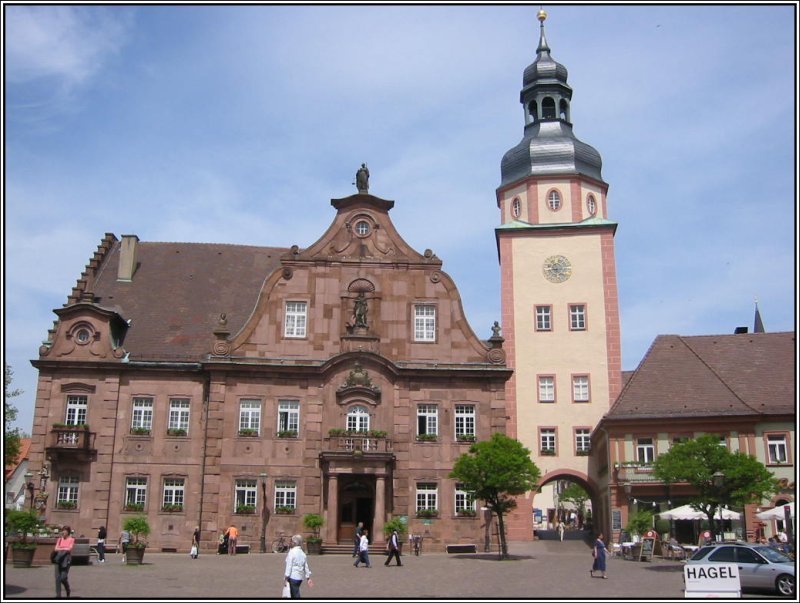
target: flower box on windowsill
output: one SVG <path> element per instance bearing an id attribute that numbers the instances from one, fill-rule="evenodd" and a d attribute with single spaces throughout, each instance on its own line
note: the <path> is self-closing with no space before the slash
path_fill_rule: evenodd
<path id="1" fill-rule="evenodd" d="M 278 514 L 286 514 L 286 515 L 295 513 L 295 507 L 281 506 L 279 506 L 275 508 L 275 513 Z"/>
<path id="2" fill-rule="evenodd" d="M 258 431 L 254 429 L 240 429 L 238 433 L 239 437 L 257 437 L 258 435 Z"/>
<path id="3" fill-rule="evenodd" d="M 162 512 L 173 513 L 178 513 L 183 512 L 183 504 L 164 504 L 161 509 Z"/>
<path id="4" fill-rule="evenodd" d="M 416 513 L 417 518 L 434 518 L 438 517 L 439 513 L 437 509 L 419 509 Z"/>
<path id="5" fill-rule="evenodd" d="M 298 437 L 298 432 L 294 430 L 282 430 L 277 432 L 277 437 L 283 439 L 293 439 Z"/>
<path id="6" fill-rule="evenodd" d="M 473 434 L 457 434 L 456 439 L 459 442 L 474 443 L 476 440 L 476 436 Z"/>
<path id="7" fill-rule="evenodd" d="M 547 449 L 541 449 L 540 451 L 540 455 L 543 456 L 555 456 L 555 449 L 549 448 L 545 448 Z"/>
<path id="8" fill-rule="evenodd" d="M 476 515 L 476 511 L 471 509 L 465 509 L 457 511 L 456 516 L 459 517 L 470 518 L 474 518 Z"/>
<path id="9" fill-rule="evenodd" d="M 143 512 L 144 508 L 144 504 L 138 503 L 134 504 L 128 504 L 124 505 L 123 510 L 125 512 L 134 512 L 139 513 Z"/>
<path id="10" fill-rule="evenodd" d="M 236 508 L 236 514 L 255 514 L 255 506 L 251 505 L 238 505 Z"/>
<path id="11" fill-rule="evenodd" d="M 589 456 L 591 453 L 592 452 L 588 449 L 585 449 L 581 450 L 577 450 L 576 453 L 577 456 Z"/>
<path id="12" fill-rule="evenodd" d="M 134 427 L 130 429 L 130 435 L 146 436 L 150 436 L 151 432 L 151 428 Z"/>
<path id="13" fill-rule="evenodd" d="M 434 442 L 438 441 L 438 434 L 418 434 L 415 439 L 419 442 Z"/>
<path id="14" fill-rule="evenodd" d="M 187 436 L 187 430 L 183 428 L 171 428 L 167 430 L 167 436 L 178 437 L 183 437 Z"/>
<path id="15" fill-rule="evenodd" d="M 70 501 L 58 501 L 56 504 L 56 508 L 60 510 L 75 510 L 77 507 L 77 503 Z"/>

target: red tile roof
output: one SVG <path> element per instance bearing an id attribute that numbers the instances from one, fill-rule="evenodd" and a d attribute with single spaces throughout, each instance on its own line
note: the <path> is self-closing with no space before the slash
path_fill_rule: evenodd
<path id="1" fill-rule="evenodd" d="M 226 313 L 228 329 L 233 336 L 245 323 L 255 306 L 264 281 L 280 264 L 280 256 L 290 250 L 282 248 L 218 244 L 138 242 L 137 247 L 137 267 L 131 282 L 119 282 L 117 276 L 121 242 L 116 241 L 90 287 L 99 306 L 114 310 L 131 323 L 123 342 L 124 349 L 136 360 L 198 360 L 211 351 L 220 314 Z"/>
<path id="2" fill-rule="evenodd" d="M 20 438 L 20 448 L 19 453 L 14 463 L 9 464 L 5 466 L 5 478 L 8 479 L 14 472 L 24 459 L 25 460 L 28 456 L 32 440 L 31 438 Z"/>
<path id="3" fill-rule="evenodd" d="M 690 336 L 664 335 L 658 336 L 607 415 L 606 420 L 622 419 L 727 415 L 795 414 L 795 333 L 787 332 L 705 336 Z"/>

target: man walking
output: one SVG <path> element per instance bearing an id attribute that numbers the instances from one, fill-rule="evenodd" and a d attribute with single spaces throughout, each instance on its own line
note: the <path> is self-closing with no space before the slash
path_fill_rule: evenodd
<path id="1" fill-rule="evenodd" d="M 403 566 L 400 559 L 399 540 L 399 536 L 397 530 L 393 530 L 388 543 L 387 542 L 387 547 L 389 554 L 387 559 L 384 565 L 388 567 L 393 557 L 395 557 L 397 562 L 398 567 Z"/>
<path id="2" fill-rule="evenodd" d="M 355 567 L 358 567 L 360 562 L 364 562 L 367 568 L 371 568 L 368 551 L 368 530 L 364 528 L 360 539 L 359 552 L 359 556 L 354 564 Z"/>

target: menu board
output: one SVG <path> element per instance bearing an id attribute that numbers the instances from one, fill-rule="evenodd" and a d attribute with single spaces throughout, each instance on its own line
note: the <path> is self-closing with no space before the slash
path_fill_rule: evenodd
<path id="1" fill-rule="evenodd" d="M 651 537 L 643 537 L 641 543 L 641 548 L 640 552 L 639 561 L 652 561 L 652 558 L 654 550 L 655 538 Z"/>

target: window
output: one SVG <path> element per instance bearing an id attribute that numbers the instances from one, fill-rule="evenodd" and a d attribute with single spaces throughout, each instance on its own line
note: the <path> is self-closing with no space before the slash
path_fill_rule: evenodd
<path id="1" fill-rule="evenodd" d="M 637 438 L 636 443 L 636 454 L 638 463 L 649 464 L 654 461 L 655 453 L 654 443 L 652 438 Z"/>
<path id="2" fill-rule="evenodd" d="M 433 483 L 417 483 L 416 500 L 416 512 L 418 513 L 426 511 L 436 511 L 438 508 L 438 489 L 437 484 Z"/>
<path id="3" fill-rule="evenodd" d="M 586 375 L 578 375 L 572 377 L 573 389 L 573 402 L 587 402 L 590 400 L 589 391 L 589 377 Z"/>
<path id="4" fill-rule="evenodd" d="M 417 436 L 436 436 L 438 433 L 438 407 L 434 404 L 420 404 L 417 408 L 417 422 L 418 426 L 417 431 Z"/>
<path id="5" fill-rule="evenodd" d="M 421 342 L 434 342 L 436 334 L 436 309 L 434 305 L 427 304 L 423 305 L 414 305 L 414 341 Z"/>
<path id="6" fill-rule="evenodd" d="M 519 198 L 514 198 L 512 202 L 512 208 L 511 212 L 513 218 L 518 218 L 521 213 L 521 202 Z"/>
<path id="7" fill-rule="evenodd" d="M 538 376 L 539 403 L 550 403 L 555 402 L 555 380 L 554 376 Z"/>
<path id="8" fill-rule="evenodd" d="M 714 551 L 709 555 L 708 560 L 715 563 L 736 563 L 735 554 L 735 547 L 723 546 Z"/>
<path id="9" fill-rule="evenodd" d="M 576 453 L 581 454 L 585 454 L 589 453 L 591 445 L 590 438 L 590 429 L 586 428 L 579 428 L 575 430 L 575 443 Z"/>
<path id="10" fill-rule="evenodd" d="M 552 310 L 551 306 L 535 306 L 536 322 L 535 331 L 552 331 Z"/>
<path id="11" fill-rule="evenodd" d="M 261 400 L 246 399 L 240 401 L 239 430 L 241 432 L 258 434 L 260 430 Z"/>
<path id="12" fill-rule="evenodd" d="M 292 481 L 275 481 L 275 509 L 281 507 L 294 509 L 296 506 L 296 482 Z"/>
<path id="13" fill-rule="evenodd" d="M 472 405 L 463 405 L 457 404 L 455 407 L 455 433 L 457 439 L 474 439 L 476 434 L 475 429 L 475 424 L 476 420 L 475 413 L 475 407 Z"/>
<path id="14" fill-rule="evenodd" d="M 138 430 L 149 431 L 152 429 L 153 407 L 153 398 L 147 397 L 137 397 L 133 399 L 133 407 L 131 427 L 131 431 Z"/>
<path id="15" fill-rule="evenodd" d="M 455 484 L 455 512 L 458 514 L 474 514 L 476 510 L 476 505 L 474 497 L 474 492 L 467 490 L 463 484 Z"/>
<path id="16" fill-rule="evenodd" d="M 590 216 L 595 216 L 597 212 L 597 206 L 595 198 L 592 194 L 589 194 L 586 203 L 587 207 L 587 211 Z"/>
<path id="17" fill-rule="evenodd" d="M 547 200 L 547 205 L 550 210 L 555 211 L 559 210 L 561 206 L 561 198 L 559 192 L 556 190 L 552 190 L 548 193 Z"/>
<path id="18" fill-rule="evenodd" d="M 162 507 L 169 510 L 179 506 L 182 510 L 184 503 L 184 478 L 168 478 L 164 480 Z"/>
<path id="19" fill-rule="evenodd" d="M 281 400 L 278 407 L 278 424 L 277 428 L 279 432 L 299 432 L 299 401 Z"/>
<path id="20" fill-rule="evenodd" d="M 580 304 L 569 305 L 570 323 L 570 330 L 586 330 L 586 314 L 585 305 Z"/>
<path id="21" fill-rule="evenodd" d="M 369 431 L 370 420 L 369 413 L 365 407 L 358 405 L 352 407 L 348 412 L 346 429 L 350 431 Z"/>
<path id="22" fill-rule="evenodd" d="M 299 301 L 286 302 L 285 321 L 285 329 L 284 333 L 285 337 L 301 338 L 306 336 L 307 313 L 307 303 Z"/>
<path id="23" fill-rule="evenodd" d="M 555 428 L 540 428 L 539 432 L 540 438 L 540 452 L 547 454 L 555 454 L 556 446 L 556 432 Z"/>
<path id="24" fill-rule="evenodd" d="M 172 399 L 170 402 L 168 429 L 173 430 L 183 430 L 188 433 L 190 410 L 190 401 L 187 399 Z"/>
<path id="25" fill-rule="evenodd" d="M 67 400 L 65 423 L 68 425 L 81 425 L 86 424 L 87 416 L 87 407 L 88 401 L 87 396 L 81 395 L 68 395 Z"/>
<path id="26" fill-rule="evenodd" d="M 143 510 L 146 500 L 147 478 L 143 477 L 127 477 L 126 484 L 125 507 L 138 507 L 138 510 Z"/>
<path id="27" fill-rule="evenodd" d="M 78 497 L 78 491 L 79 481 L 77 476 L 65 476 L 60 478 L 58 483 L 57 502 L 56 506 L 59 508 L 73 508 L 77 507 Z"/>
<path id="28" fill-rule="evenodd" d="M 254 511 L 256 504 L 256 479 L 237 479 L 235 482 L 235 512 L 247 512 Z"/>
<path id="29" fill-rule="evenodd" d="M 787 463 L 787 443 L 785 435 L 767 435 L 768 451 L 768 462 L 774 464 L 783 463 Z"/>
<path id="30" fill-rule="evenodd" d="M 370 233 L 370 227 L 369 223 L 364 220 L 359 220 L 355 225 L 355 231 L 358 236 L 363 237 Z"/>

